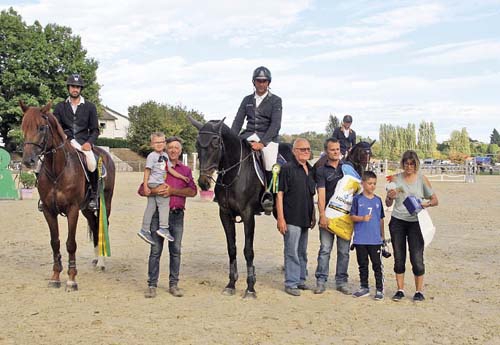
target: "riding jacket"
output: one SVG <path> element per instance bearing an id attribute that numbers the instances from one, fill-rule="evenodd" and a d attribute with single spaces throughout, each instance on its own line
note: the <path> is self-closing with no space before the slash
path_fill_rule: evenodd
<path id="1" fill-rule="evenodd" d="M 54 114 L 62 127 L 69 140 L 74 139 L 81 145 L 87 142 L 94 145 L 99 134 L 98 120 L 96 107 L 92 102 L 84 101 L 78 105 L 76 113 L 73 112 L 69 99 L 57 104 L 54 111 Z"/>
<path id="2" fill-rule="evenodd" d="M 342 127 L 336 127 L 333 132 L 332 137 L 338 140 L 340 144 L 340 150 L 343 156 L 344 155 L 348 152 L 350 148 L 356 144 L 356 135 L 355 131 L 350 128 L 349 131 L 349 135 L 346 137 L 342 129 Z"/>
<path id="3" fill-rule="evenodd" d="M 267 96 L 262 101 L 257 108 L 254 94 L 246 96 L 241 103 L 231 128 L 233 132 L 238 133 L 244 140 L 255 133 L 259 136 L 260 142 L 266 146 L 270 142 L 277 142 L 279 130 L 281 126 L 282 108 L 282 102 L 281 98 L 273 94 L 269 91 Z M 241 131 L 242 127 L 246 117 L 247 123 L 247 127 Z"/>

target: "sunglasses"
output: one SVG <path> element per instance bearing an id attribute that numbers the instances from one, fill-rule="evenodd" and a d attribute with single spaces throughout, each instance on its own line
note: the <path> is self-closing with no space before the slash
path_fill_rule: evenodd
<path id="1" fill-rule="evenodd" d="M 312 151 L 311 150 L 311 148 L 296 148 L 297 150 L 303 153 L 308 152 Z"/>
<path id="2" fill-rule="evenodd" d="M 404 162 L 404 164 L 402 165 L 407 166 L 416 166 L 416 163 L 414 162 Z"/>

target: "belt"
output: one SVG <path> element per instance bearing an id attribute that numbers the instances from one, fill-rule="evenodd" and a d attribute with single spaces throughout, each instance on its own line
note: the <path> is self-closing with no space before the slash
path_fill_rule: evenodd
<path id="1" fill-rule="evenodd" d="M 177 214 L 178 214 L 184 211 L 184 209 L 180 208 L 172 208 L 171 210 L 170 208 L 170 213 Z"/>

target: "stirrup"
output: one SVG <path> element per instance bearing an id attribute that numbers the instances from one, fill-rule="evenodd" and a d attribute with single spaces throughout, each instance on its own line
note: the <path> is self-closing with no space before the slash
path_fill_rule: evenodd
<path id="1" fill-rule="evenodd" d="M 265 191 L 261 199 L 261 205 L 263 209 L 265 214 L 268 215 L 272 214 L 273 210 L 274 202 L 272 193 L 268 192 L 270 191 Z"/>
<path id="2" fill-rule="evenodd" d="M 40 198 L 38 201 L 38 203 L 37 207 L 39 212 L 43 212 L 43 203 Z"/>

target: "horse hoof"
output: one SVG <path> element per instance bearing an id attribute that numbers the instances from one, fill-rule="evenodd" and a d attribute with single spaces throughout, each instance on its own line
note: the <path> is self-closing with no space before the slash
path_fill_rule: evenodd
<path id="1" fill-rule="evenodd" d="M 95 270 L 97 271 L 101 271 L 101 272 L 105 271 L 105 266 L 95 266 Z"/>
<path id="2" fill-rule="evenodd" d="M 48 283 L 48 287 L 51 288 L 60 288 L 61 286 L 61 282 L 57 280 L 50 280 Z"/>
<path id="3" fill-rule="evenodd" d="M 251 292 L 251 291 L 246 290 L 244 294 L 243 299 L 255 299 L 257 298 L 256 293 L 255 291 Z"/>
<path id="4" fill-rule="evenodd" d="M 96 267 L 98 262 L 98 260 L 97 259 L 93 259 L 92 262 L 91 262 L 94 267 Z"/>
<path id="5" fill-rule="evenodd" d="M 78 284 L 74 281 L 67 281 L 65 290 L 68 292 L 77 291 L 78 291 Z"/>
<path id="6" fill-rule="evenodd" d="M 222 293 L 223 295 L 227 296 L 231 296 L 235 295 L 235 289 L 233 288 L 225 288 Z"/>

